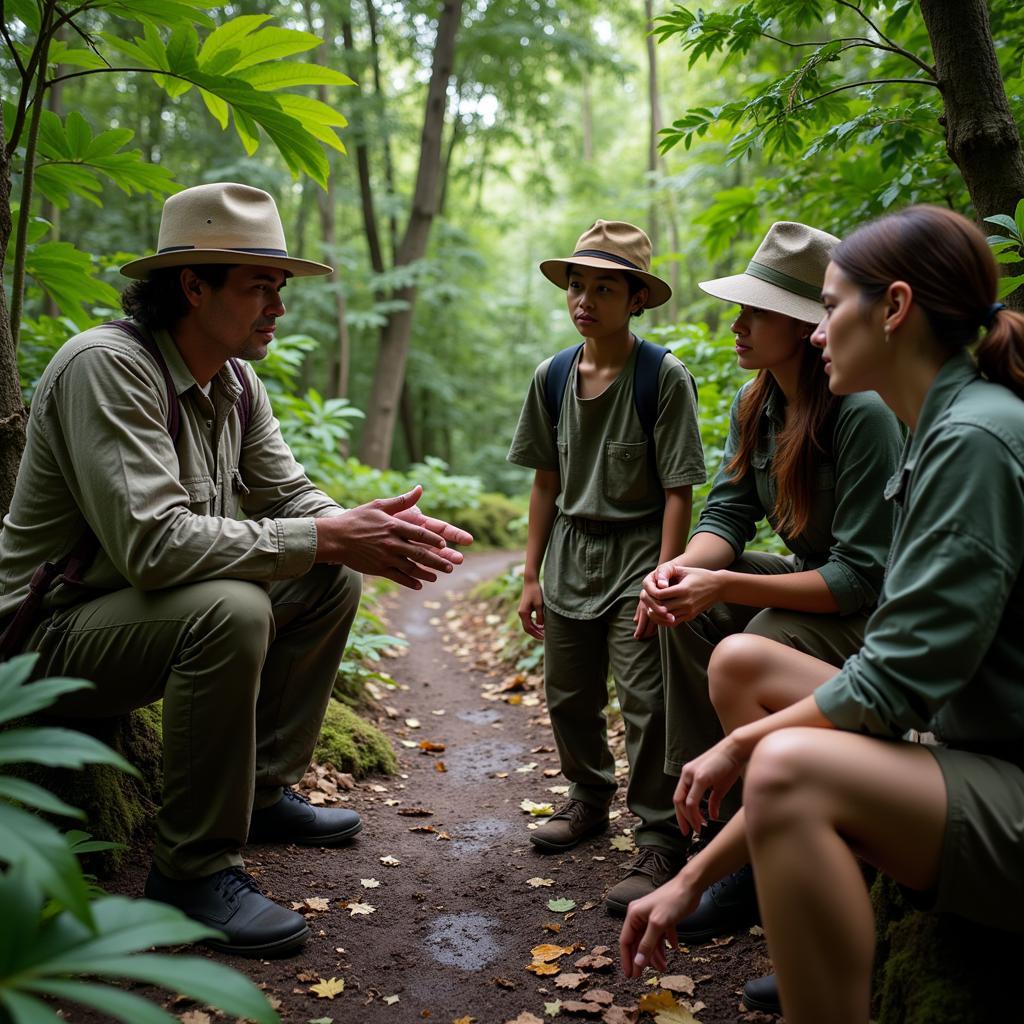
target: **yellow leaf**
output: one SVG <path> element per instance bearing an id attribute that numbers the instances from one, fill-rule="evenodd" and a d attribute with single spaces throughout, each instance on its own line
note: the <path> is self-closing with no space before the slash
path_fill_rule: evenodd
<path id="1" fill-rule="evenodd" d="M 452 1024 L 475 1024 L 476 1018 L 467 1015 L 459 1018 L 453 1019 Z"/>
<path id="2" fill-rule="evenodd" d="M 559 973 L 560 969 L 558 965 L 554 963 L 547 963 L 540 961 L 533 961 L 531 964 L 527 965 L 525 969 L 539 976 L 553 975 Z"/>
<path id="3" fill-rule="evenodd" d="M 350 902 L 347 906 L 351 916 L 364 915 L 368 915 L 374 913 L 376 908 L 368 904 L 356 902 Z"/>
<path id="4" fill-rule="evenodd" d="M 383 1000 L 386 1005 L 392 1005 L 397 1003 L 400 1001 L 400 997 L 397 995 L 383 996 Z"/>
<path id="5" fill-rule="evenodd" d="M 541 962 L 550 962 L 574 951 L 574 946 L 562 946 L 554 944 L 542 944 L 531 949 L 531 955 L 533 960 Z"/>
<path id="6" fill-rule="evenodd" d="M 361 885 L 365 888 L 374 888 L 379 887 L 381 883 L 377 879 L 368 878 L 366 879 L 361 879 Z"/>
<path id="7" fill-rule="evenodd" d="M 319 983 L 311 986 L 310 991 L 315 994 L 320 998 L 332 999 L 337 995 L 344 991 L 344 980 L 332 977 L 326 980 L 321 978 Z"/>
<path id="8" fill-rule="evenodd" d="M 639 1006 L 641 1011 L 655 1013 L 665 1010 L 679 1009 L 679 1004 L 669 992 L 662 990 L 661 991 L 645 993 L 640 997 Z"/>
<path id="9" fill-rule="evenodd" d="M 534 888 L 541 887 L 549 887 L 554 884 L 554 880 L 540 877 L 534 877 L 526 880 L 527 885 Z"/>

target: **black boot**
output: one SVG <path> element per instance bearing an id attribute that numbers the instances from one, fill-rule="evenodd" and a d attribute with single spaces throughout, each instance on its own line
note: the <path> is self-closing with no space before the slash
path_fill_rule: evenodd
<path id="1" fill-rule="evenodd" d="M 254 810 L 251 817 L 248 839 L 250 843 L 281 842 L 312 846 L 330 846 L 345 842 L 362 830 L 360 815 L 350 809 L 313 807 L 306 798 L 287 786 L 283 790 L 281 799 L 270 807 Z"/>
<path id="2" fill-rule="evenodd" d="M 735 932 L 760 921 L 752 868 L 746 865 L 705 890 L 695 911 L 677 923 L 676 932 L 679 942 L 686 944 L 695 944 L 705 942 L 715 937 Z"/>
<path id="3" fill-rule="evenodd" d="M 749 980 L 744 986 L 742 996 L 742 1003 L 747 1009 L 776 1014 L 782 1014 L 782 1008 L 778 990 L 777 977 L 774 973 L 760 978 Z"/>
<path id="4" fill-rule="evenodd" d="M 302 916 L 275 903 L 262 894 L 254 879 L 240 867 L 230 867 L 200 879 L 178 880 L 167 878 L 154 865 L 143 890 L 146 898 L 168 904 L 181 910 L 190 918 L 219 932 L 220 936 L 202 940 L 209 946 L 220 951 L 251 957 L 275 957 L 289 955 L 305 943 L 311 933 Z"/>

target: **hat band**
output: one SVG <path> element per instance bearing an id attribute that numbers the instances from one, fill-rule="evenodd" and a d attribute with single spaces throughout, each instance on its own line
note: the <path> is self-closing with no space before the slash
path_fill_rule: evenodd
<path id="1" fill-rule="evenodd" d="M 763 264 L 751 260 L 746 270 L 746 274 L 768 283 L 773 284 L 799 296 L 812 300 L 821 301 L 821 289 L 785 273 Z"/>
<path id="2" fill-rule="evenodd" d="M 646 273 L 643 268 L 624 258 L 604 251 L 586 249 L 588 250 L 578 250 L 573 253 L 573 257 L 584 256 L 606 259 L 631 269 Z"/>
<path id="3" fill-rule="evenodd" d="M 217 251 L 224 251 L 289 258 L 286 250 L 270 248 L 240 247 L 218 247 Z M 157 255 L 174 252 L 195 250 L 200 251 L 209 251 L 209 247 L 198 248 L 194 245 L 167 246 L 158 250 Z"/>

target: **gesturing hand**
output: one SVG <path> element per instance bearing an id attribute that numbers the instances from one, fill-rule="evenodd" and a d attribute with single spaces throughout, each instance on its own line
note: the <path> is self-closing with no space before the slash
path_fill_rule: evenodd
<path id="1" fill-rule="evenodd" d="M 414 509 L 422 491 L 418 486 L 411 491 L 397 497 L 378 499 L 349 510 L 339 516 L 317 518 L 317 561 L 343 564 L 362 573 L 382 576 L 412 589 L 421 589 L 421 580 L 432 582 L 437 578 L 433 570 L 449 573 L 461 558 L 448 550 L 443 532 L 445 528 L 457 535 L 472 539 L 470 535 L 438 520 L 433 520 Z M 435 523 L 442 528 L 440 533 L 431 528 Z"/>
<path id="2" fill-rule="evenodd" d="M 424 527 L 431 532 L 443 538 L 448 544 L 467 545 L 472 544 L 474 539 L 470 533 L 443 520 L 425 515 L 417 505 L 411 507 L 395 513 L 395 517 L 409 523 Z M 441 550 L 442 556 L 457 565 L 464 561 L 464 557 L 461 552 L 444 546 Z"/>
<path id="3" fill-rule="evenodd" d="M 627 978 L 640 976 L 647 965 L 658 971 L 666 971 L 665 943 L 672 947 L 678 946 L 674 924 L 696 909 L 701 893 L 690 891 L 677 875 L 652 893 L 630 903 L 619 941 L 623 972 Z"/>
<path id="4" fill-rule="evenodd" d="M 718 818 L 721 801 L 738 779 L 745 762 L 735 753 L 735 745 L 728 736 L 694 759 L 683 766 L 673 799 L 677 821 L 684 836 L 692 829 L 698 832 L 705 823 L 700 806 L 702 800 L 708 793 L 708 810 L 712 818 Z"/>

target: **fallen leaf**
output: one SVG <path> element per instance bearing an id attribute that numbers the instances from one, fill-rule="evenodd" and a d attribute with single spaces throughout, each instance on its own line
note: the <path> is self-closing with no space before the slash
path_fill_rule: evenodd
<path id="1" fill-rule="evenodd" d="M 564 795 L 568 794 L 569 789 L 568 785 L 547 786 L 548 791 L 558 795 Z"/>
<path id="2" fill-rule="evenodd" d="M 397 995 L 392 995 L 383 997 L 383 1002 L 387 1005 L 394 1005 L 400 1001 L 400 997 L 396 994 Z"/>
<path id="3" fill-rule="evenodd" d="M 435 762 L 434 768 L 436 772 L 443 773 L 447 772 L 447 768 L 445 763 L 442 759 Z"/>
<path id="4" fill-rule="evenodd" d="M 427 740 L 423 740 L 418 745 L 419 748 L 425 752 L 444 752 L 447 746 L 443 743 L 437 743 Z"/>
<path id="5" fill-rule="evenodd" d="M 387 855 L 379 858 L 380 863 L 385 866 L 392 867 L 397 866 L 401 863 L 400 860 L 390 855 Z"/>
<path id="6" fill-rule="evenodd" d="M 433 811 L 422 807 L 414 806 L 415 807 L 402 808 L 397 812 L 400 816 L 417 817 L 424 817 L 433 816 Z"/>
<path id="7" fill-rule="evenodd" d="M 301 982 L 311 982 L 319 976 L 314 973 L 302 971 L 296 974 L 296 979 Z"/>
<path id="8" fill-rule="evenodd" d="M 561 774 L 560 769 L 554 768 L 543 769 L 543 776 L 546 778 L 554 778 Z"/>
<path id="9" fill-rule="evenodd" d="M 320 1017 L 322 1018 L 311 1019 L 307 1024 L 333 1024 L 334 1019 L 329 1017 Z"/>
<path id="10" fill-rule="evenodd" d="M 441 831 L 436 836 L 436 841 L 450 841 L 452 837 L 449 833 Z"/>
<path id="11" fill-rule="evenodd" d="M 758 937 L 764 936 L 765 933 L 763 927 L 759 925 L 755 925 L 750 927 L 749 934 L 753 936 Z"/>
<path id="12" fill-rule="evenodd" d="M 635 1006 L 627 1008 L 613 1005 L 605 1010 L 602 1020 L 602 1024 L 636 1024 L 639 1014 L 639 1009 Z"/>
<path id="13" fill-rule="evenodd" d="M 542 1020 L 531 1013 L 527 1011 L 523 1011 L 516 1017 L 505 1022 L 505 1024 L 545 1024 Z"/>
<path id="14" fill-rule="evenodd" d="M 534 888 L 543 887 L 549 887 L 554 884 L 554 880 L 540 877 L 534 877 L 527 880 L 526 884 Z"/>
<path id="15" fill-rule="evenodd" d="M 379 887 L 381 883 L 377 880 L 372 878 L 366 879 L 361 879 L 361 885 L 365 888 L 375 888 Z"/>
<path id="16" fill-rule="evenodd" d="M 540 803 L 525 798 L 520 804 L 520 808 L 524 811 L 536 817 L 546 817 L 554 814 L 554 809 L 552 803 Z"/>
<path id="17" fill-rule="evenodd" d="M 607 954 L 610 950 L 611 947 L 602 945 L 592 947 L 591 952 L 594 956 L 599 956 Z"/>
<path id="18" fill-rule="evenodd" d="M 691 977 L 684 975 L 662 976 L 659 983 L 662 989 L 687 995 L 694 995 L 694 982 Z"/>
<path id="19" fill-rule="evenodd" d="M 542 944 L 531 949 L 531 956 L 535 961 L 548 962 L 555 960 L 574 951 L 576 947 L 572 946 L 561 946 L 553 944 Z"/>
<path id="20" fill-rule="evenodd" d="M 631 836 L 621 835 L 615 835 L 610 841 L 611 848 L 621 851 L 628 852 L 632 852 L 637 849 Z"/>
<path id="21" fill-rule="evenodd" d="M 503 779 L 508 778 L 509 774 L 508 772 L 497 772 L 493 773 L 493 778 Z"/>
<path id="22" fill-rule="evenodd" d="M 435 716 L 443 716 L 447 713 L 445 709 L 436 709 L 431 711 L 431 714 Z"/>
<path id="23" fill-rule="evenodd" d="M 690 1007 L 684 1003 L 673 1009 L 658 1012 L 655 1016 L 655 1024 L 702 1024 L 693 1014 Z"/>
<path id="24" fill-rule="evenodd" d="M 654 1014 L 666 1010 L 679 1009 L 679 1004 L 669 991 L 662 990 L 645 993 L 639 999 L 639 1007 L 641 1011 Z"/>
<path id="25" fill-rule="evenodd" d="M 398 806 L 400 803 L 400 801 L 395 799 L 388 799 L 384 801 L 385 805 L 390 807 L 393 806 Z"/>
<path id="26" fill-rule="evenodd" d="M 555 748 L 550 746 L 539 746 L 531 749 L 530 753 L 536 754 L 551 753 L 555 753 Z"/>
<path id="27" fill-rule="evenodd" d="M 557 1000 L 553 1002 L 545 1002 L 545 1016 L 556 1016 L 560 1011 L 561 1005 L 561 1001 Z"/>
<path id="28" fill-rule="evenodd" d="M 576 902 L 568 898 L 560 898 L 547 901 L 547 908 L 553 912 L 563 913 L 573 910 L 576 906 Z"/>
<path id="29" fill-rule="evenodd" d="M 332 999 L 337 995 L 344 991 L 344 980 L 333 977 L 329 979 L 321 979 L 319 983 L 311 986 L 309 990 L 320 998 L 325 998 Z"/>
<path id="30" fill-rule="evenodd" d="M 525 966 L 525 970 L 529 971 L 539 976 L 544 976 L 558 974 L 561 968 L 555 963 L 546 963 L 538 961 L 534 961 Z"/>
<path id="31" fill-rule="evenodd" d="M 561 1008 L 563 1012 L 585 1014 L 589 1016 L 596 1016 L 602 1013 L 602 1008 L 599 1004 L 588 1001 L 564 1001 Z"/>
<path id="32" fill-rule="evenodd" d="M 534 771 L 538 766 L 536 762 L 532 762 L 519 767 L 516 770 L 517 773 L 528 773 Z"/>
<path id="33" fill-rule="evenodd" d="M 734 942 L 735 936 L 730 935 L 728 936 L 712 938 L 710 944 L 717 947 L 724 947 L 728 946 Z"/>
<path id="34" fill-rule="evenodd" d="M 417 833 L 436 833 L 436 828 L 432 825 L 417 825 L 409 828 L 407 831 Z"/>
<path id="35" fill-rule="evenodd" d="M 347 905 L 351 917 L 359 915 L 369 915 L 377 911 L 374 906 L 364 903 L 354 902 Z"/>
<path id="36" fill-rule="evenodd" d="M 543 930 L 557 934 L 560 932 L 562 925 L 559 923 L 547 923 L 543 925 Z"/>
<path id="37" fill-rule="evenodd" d="M 507 989 L 516 989 L 516 984 L 512 980 L 500 977 L 494 977 L 492 980 L 495 985 Z"/>
<path id="38" fill-rule="evenodd" d="M 612 958 L 602 955 L 594 955 L 590 954 L 583 957 L 574 962 L 574 966 L 581 969 L 598 970 L 602 970 L 612 965 L 614 962 Z"/>
<path id="39" fill-rule="evenodd" d="M 574 990 L 590 976 L 585 973 L 564 973 L 555 978 L 554 983 L 556 987 Z"/>
<path id="40" fill-rule="evenodd" d="M 417 719 L 413 718 L 407 718 L 404 720 L 406 726 L 411 729 L 417 729 L 421 727 L 421 723 Z"/>
<path id="41" fill-rule="evenodd" d="M 371 784 L 369 787 L 372 792 L 381 793 L 385 793 L 388 791 L 386 787 L 382 785 L 378 784 Z"/>
<path id="42" fill-rule="evenodd" d="M 417 748 L 418 744 L 414 741 L 403 739 L 398 740 L 404 748 Z"/>
<path id="43" fill-rule="evenodd" d="M 330 902 L 329 898 L 317 897 L 310 897 L 296 904 L 292 904 L 292 909 L 299 909 L 305 907 L 313 911 L 320 912 L 325 912 L 329 910 Z"/>
<path id="44" fill-rule="evenodd" d="M 476 1018 L 467 1015 L 462 1017 L 453 1019 L 452 1024 L 475 1024 Z"/>

